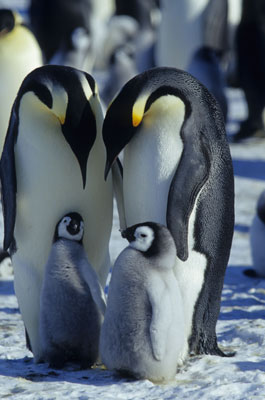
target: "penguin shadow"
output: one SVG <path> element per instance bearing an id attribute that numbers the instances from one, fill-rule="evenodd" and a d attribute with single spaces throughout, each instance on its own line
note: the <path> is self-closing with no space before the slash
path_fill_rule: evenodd
<path id="1" fill-rule="evenodd" d="M 32 357 L 26 357 L 23 358 L 10 360 L 0 359 L 0 374 L 10 378 L 21 378 L 33 382 L 66 382 L 76 384 L 99 386 L 107 386 L 136 380 L 130 377 L 125 377 L 108 370 L 103 369 L 98 366 L 86 370 L 76 369 L 76 366 L 69 364 L 63 369 L 55 369 L 49 368 L 47 363 L 35 364 Z"/>
<path id="2" fill-rule="evenodd" d="M 249 277 L 243 274 L 247 267 L 233 266 L 228 266 L 224 281 L 224 286 L 222 294 L 221 309 L 219 317 L 220 320 L 234 320 L 247 319 L 251 320 L 258 319 L 265 319 L 264 307 L 265 301 L 265 288 L 251 292 L 250 289 L 254 289 L 260 287 L 260 283 L 262 283 L 263 279 L 256 277 Z M 249 311 L 249 308 L 254 306 L 263 306 L 259 309 L 254 311 Z M 242 293 L 248 294 L 248 298 L 241 296 Z"/>
<path id="3" fill-rule="evenodd" d="M 240 370 L 244 372 L 249 371 L 254 371 L 258 370 L 262 372 L 265 372 L 265 361 L 260 362 L 244 361 L 239 361 L 241 362 L 236 362 L 235 364 Z"/>
<path id="4" fill-rule="evenodd" d="M 13 279 L 8 280 L 0 279 L 0 295 L 15 295 L 13 281 Z"/>
<path id="5" fill-rule="evenodd" d="M 234 173 L 237 176 L 255 179 L 265 180 L 265 162 L 263 161 L 253 159 L 251 160 L 245 160 L 233 159 L 233 163 Z"/>

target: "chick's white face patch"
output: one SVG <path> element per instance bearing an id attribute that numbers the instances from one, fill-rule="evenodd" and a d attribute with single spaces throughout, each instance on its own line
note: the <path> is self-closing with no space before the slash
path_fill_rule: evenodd
<path id="1" fill-rule="evenodd" d="M 150 248 L 153 242 L 154 238 L 154 232 L 150 227 L 146 226 L 137 227 L 134 233 L 135 240 L 130 243 L 130 246 L 140 251 L 145 252 Z"/>
<path id="2" fill-rule="evenodd" d="M 82 239 L 84 231 L 84 225 L 82 220 L 80 224 L 80 229 L 78 233 L 74 235 L 73 235 L 69 232 L 67 228 L 69 225 L 71 221 L 71 218 L 67 216 L 63 218 L 58 227 L 58 236 L 61 238 L 63 238 L 75 241 L 79 241 Z"/>

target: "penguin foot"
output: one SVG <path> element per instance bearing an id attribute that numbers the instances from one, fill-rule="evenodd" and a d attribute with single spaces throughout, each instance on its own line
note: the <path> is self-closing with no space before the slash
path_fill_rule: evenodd
<path id="1" fill-rule="evenodd" d="M 236 353 L 235 351 L 224 353 L 226 352 L 223 352 L 217 345 L 217 347 L 211 350 L 209 350 L 211 351 L 207 354 L 214 355 L 222 357 L 234 357 Z"/>
<path id="2" fill-rule="evenodd" d="M 214 340 L 207 340 L 197 344 L 197 348 L 192 351 L 194 355 L 202 355 L 204 354 L 209 355 L 213 355 L 223 357 L 231 357 L 235 356 L 236 352 L 232 351 L 233 352 L 225 352 L 220 349 L 215 338 Z"/>

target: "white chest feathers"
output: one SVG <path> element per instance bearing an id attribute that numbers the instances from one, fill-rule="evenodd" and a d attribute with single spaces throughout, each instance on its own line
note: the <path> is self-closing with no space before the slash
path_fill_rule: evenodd
<path id="1" fill-rule="evenodd" d="M 125 148 L 123 161 L 124 173 L 123 187 L 126 219 L 128 226 L 139 222 L 150 221 L 155 221 L 166 225 L 166 213 L 168 194 L 171 182 L 178 165 L 183 148 L 183 144 L 180 135 L 180 130 L 184 120 L 185 108 L 184 104 L 180 99 L 175 96 L 168 95 L 162 97 L 155 101 L 144 115 L 143 120 L 138 132 Z"/>

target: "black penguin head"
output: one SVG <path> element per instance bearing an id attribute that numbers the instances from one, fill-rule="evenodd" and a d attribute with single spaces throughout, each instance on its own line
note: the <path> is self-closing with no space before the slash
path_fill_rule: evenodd
<path id="1" fill-rule="evenodd" d="M 12 11 L 8 9 L 1 9 L 0 12 L 0 37 L 12 31 L 15 25 L 15 17 Z"/>
<path id="2" fill-rule="evenodd" d="M 29 73 L 22 83 L 15 103 L 12 111 L 19 115 L 18 109 L 25 94 L 32 93 L 34 103 L 40 102 L 42 107 L 42 112 L 52 113 L 59 121 L 62 134 L 69 145 L 79 164 L 84 188 L 86 184 L 86 174 L 88 157 L 96 139 L 97 131 L 96 115 L 100 107 L 97 95 L 97 87 L 93 78 L 88 74 L 71 67 L 54 65 L 45 65 L 36 69 Z"/>
<path id="3" fill-rule="evenodd" d="M 63 239 L 67 239 L 73 241 L 75 241 L 81 244 L 82 244 L 82 242 L 84 231 L 84 223 L 82 218 L 80 214 L 75 212 L 71 212 L 63 216 L 57 224 L 55 230 L 53 242 L 55 242 L 63 238 Z"/>
<path id="4" fill-rule="evenodd" d="M 168 253 L 170 253 L 176 256 L 176 248 L 172 237 L 168 229 L 163 225 L 153 222 L 144 222 L 132 226 L 126 229 L 121 231 L 121 235 L 129 241 L 131 247 L 141 252 L 147 257 L 156 257 L 163 256 Z"/>
<path id="5" fill-rule="evenodd" d="M 177 84 L 177 80 L 182 81 L 189 76 L 186 72 L 166 67 L 161 67 L 148 70 L 134 77 L 126 83 L 118 94 L 110 104 L 107 110 L 103 125 L 102 134 L 107 153 L 107 159 L 105 169 L 105 180 L 116 158 L 119 154 L 130 141 L 134 135 L 140 131 L 145 115 L 154 103 L 163 96 L 172 95 L 181 98 L 184 103 L 185 97 L 181 85 Z"/>

